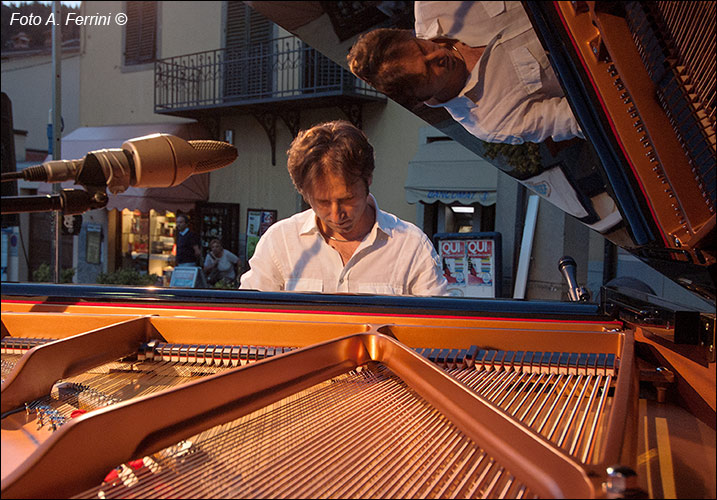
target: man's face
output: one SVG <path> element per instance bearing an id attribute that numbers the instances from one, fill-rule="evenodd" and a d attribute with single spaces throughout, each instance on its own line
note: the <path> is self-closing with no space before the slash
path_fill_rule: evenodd
<path id="1" fill-rule="evenodd" d="M 446 101 L 456 96 L 464 87 L 468 74 L 465 64 L 458 52 L 452 49 L 449 45 L 441 44 L 427 40 L 417 38 L 410 42 L 406 42 L 402 52 L 402 58 L 396 62 L 402 69 L 415 83 L 413 87 L 414 98 L 424 101 L 434 98 L 440 101 Z"/>
<path id="2" fill-rule="evenodd" d="M 348 186 L 343 178 L 330 174 L 319 178 L 310 189 L 306 196 L 308 202 L 324 226 L 334 232 L 347 237 L 355 236 L 351 234 L 357 228 L 368 205 L 368 193 L 364 182 L 360 180 Z"/>
<path id="3" fill-rule="evenodd" d="M 186 218 L 182 217 L 177 217 L 176 222 L 176 226 L 178 231 L 180 232 L 184 230 L 187 226 Z"/>

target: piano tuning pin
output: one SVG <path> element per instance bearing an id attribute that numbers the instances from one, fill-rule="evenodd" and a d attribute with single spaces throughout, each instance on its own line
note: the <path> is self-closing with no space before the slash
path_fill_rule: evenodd
<path id="1" fill-rule="evenodd" d="M 132 468 L 122 463 L 121 468 L 118 474 L 119 478 L 123 483 L 126 487 L 130 487 L 137 483 L 139 480 L 137 476 L 132 469 Z"/>
<path id="2" fill-rule="evenodd" d="M 64 424 L 66 420 L 63 416 L 56 412 L 54 413 L 56 414 L 51 415 L 50 419 L 52 432 L 53 431 L 57 430 L 57 428 Z"/>
<path id="3" fill-rule="evenodd" d="M 38 421 L 38 425 L 37 428 L 38 430 L 42 428 L 45 424 L 46 412 L 49 408 L 45 406 L 38 406 L 36 409 L 36 413 Z"/>
<path id="4" fill-rule="evenodd" d="M 148 468 L 152 473 L 156 473 L 160 471 L 161 467 L 157 462 L 150 457 L 148 456 L 147 456 L 142 459 L 143 461 L 144 466 Z"/>

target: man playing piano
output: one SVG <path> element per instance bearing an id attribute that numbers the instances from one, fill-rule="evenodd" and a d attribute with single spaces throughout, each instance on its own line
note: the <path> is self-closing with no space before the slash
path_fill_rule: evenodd
<path id="1" fill-rule="evenodd" d="M 249 264 L 251 269 L 241 277 L 241 288 L 268 291 L 294 291 L 340 293 L 363 293 L 401 295 L 443 295 L 447 293 L 446 282 L 441 272 L 438 257 L 428 237 L 415 226 L 379 209 L 376 200 L 369 192 L 374 168 L 374 151 L 363 132 L 346 121 L 334 121 L 315 126 L 298 134 L 288 152 L 288 170 L 296 188 L 312 208 L 272 225 L 262 237 Z"/>

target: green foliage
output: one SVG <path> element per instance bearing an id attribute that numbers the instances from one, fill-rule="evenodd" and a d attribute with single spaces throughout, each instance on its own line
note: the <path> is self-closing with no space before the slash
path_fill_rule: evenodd
<path id="1" fill-rule="evenodd" d="M 111 284 L 124 285 L 147 286 L 155 285 L 159 278 L 156 274 L 143 274 L 133 269 L 120 269 L 116 271 L 107 273 L 99 273 L 96 279 L 97 284 Z"/>
<path id="2" fill-rule="evenodd" d="M 44 262 L 32 273 L 33 282 L 54 282 L 54 271 L 48 263 Z M 60 270 L 60 283 L 71 283 L 76 270 L 72 268 L 65 268 Z"/>
<path id="3" fill-rule="evenodd" d="M 520 179 L 525 179 L 531 177 L 540 173 L 542 169 L 540 151 L 540 144 L 527 142 L 517 145 L 498 143 L 493 143 L 483 142 L 485 159 L 493 160 L 498 158 L 514 169 L 511 174 Z"/>
<path id="4" fill-rule="evenodd" d="M 51 33 L 52 23 L 47 20 L 52 19 L 50 15 L 53 11 L 53 7 L 50 2 L 41 3 L 37 1 L 33 2 L 2 2 L 2 27 L 0 39 L 4 53 L 8 48 L 8 42 L 16 35 L 23 32 L 30 38 L 30 50 L 50 49 L 45 46 L 45 38 Z M 66 5 L 61 5 L 61 16 L 54 21 L 62 27 L 62 37 L 63 41 L 79 39 L 80 35 L 80 26 L 73 22 L 66 23 L 68 12 L 80 14 L 80 7 L 70 7 Z M 41 22 L 29 24 L 20 24 L 20 16 L 28 16 L 30 15 L 37 16 Z M 15 18 L 15 22 L 11 23 L 13 12 L 19 14 Z"/>
<path id="5" fill-rule="evenodd" d="M 214 288 L 219 289 L 237 289 L 238 287 L 237 282 L 232 280 L 231 281 L 226 279 L 219 279 L 213 286 Z"/>

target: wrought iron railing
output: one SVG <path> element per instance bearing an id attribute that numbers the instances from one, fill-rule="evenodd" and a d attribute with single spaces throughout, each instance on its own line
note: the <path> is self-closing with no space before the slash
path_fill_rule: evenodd
<path id="1" fill-rule="evenodd" d="M 378 98 L 385 97 L 346 70 L 293 36 L 288 36 L 260 43 L 255 43 L 242 50 L 218 49 L 163 59 L 155 62 L 155 112 L 167 112 L 234 105 L 249 104 L 312 97 L 347 95 Z"/>

